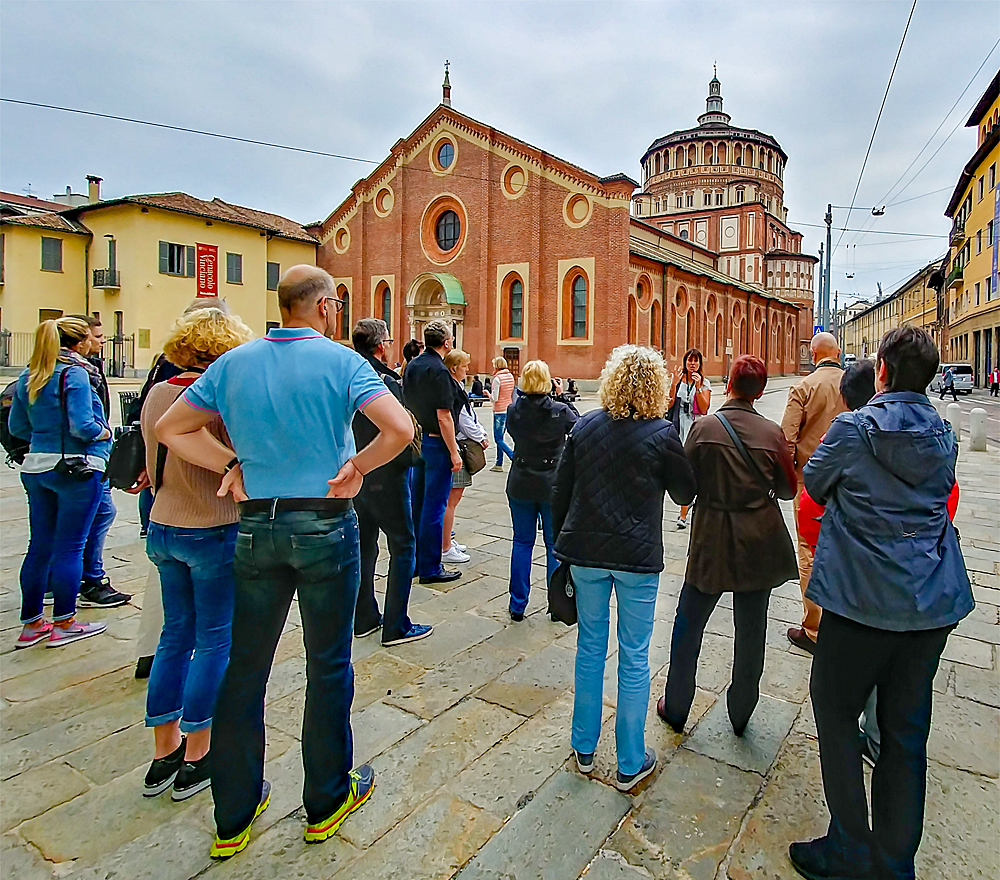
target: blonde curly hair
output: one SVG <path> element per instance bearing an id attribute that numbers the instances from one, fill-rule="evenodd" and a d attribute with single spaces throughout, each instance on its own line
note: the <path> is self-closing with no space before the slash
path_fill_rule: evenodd
<path id="1" fill-rule="evenodd" d="M 615 419 L 631 418 L 640 419 L 662 418 L 666 412 L 669 395 L 669 379 L 662 357 L 652 348 L 623 344 L 612 351 L 602 371 L 600 379 L 599 402 Z"/>
<path id="2" fill-rule="evenodd" d="M 187 312 L 176 320 L 169 333 L 163 349 L 165 355 L 170 362 L 184 368 L 206 366 L 231 349 L 252 339 L 254 334 L 238 317 L 227 314 L 219 308 L 204 308 Z"/>

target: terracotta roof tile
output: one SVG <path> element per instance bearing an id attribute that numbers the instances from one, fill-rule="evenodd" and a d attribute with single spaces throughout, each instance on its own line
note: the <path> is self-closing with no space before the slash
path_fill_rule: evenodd
<path id="1" fill-rule="evenodd" d="M 45 211 L 58 211 L 66 208 L 66 205 L 59 203 L 40 199 L 35 197 L 0 191 L 0 203 L 7 203 L 13 205 L 23 206 L 40 212 Z"/>
<path id="2" fill-rule="evenodd" d="M 85 227 L 59 214 L 46 212 L 48 213 L 36 213 L 13 217 L 5 217 L 0 220 L 3 224 L 44 228 L 64 232 L 86 235 L 92 234 Z"/>

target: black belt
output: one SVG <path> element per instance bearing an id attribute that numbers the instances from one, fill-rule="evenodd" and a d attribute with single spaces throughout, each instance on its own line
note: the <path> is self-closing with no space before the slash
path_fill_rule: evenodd
<path id="1" fill-rule="evenodd" d="M 332 514 L 339 514 L 351 509 L 353 505 L 352 499 L 336 498 L 272 498 L 270 499 L 256 499 L 240 502 L 239 506 L 241 514 L 251 514 L 268 513 L 272 520 L 277 513 L 295 511 L 314 511 Z"/>

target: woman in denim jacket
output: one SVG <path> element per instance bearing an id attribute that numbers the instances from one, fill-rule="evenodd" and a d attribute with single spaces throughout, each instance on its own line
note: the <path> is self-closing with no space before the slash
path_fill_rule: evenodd
<path id="1" fill-rule="evenodd" d="M 30 535 L 27 553 L 20 572 L 22 598 L 21 621 L 24 626 L 15 646 L 20 649 L 45 642 L 51 647 L 60 646 L 101 633 L 107 628 L 103 622 L 81 623 L 75 619 L 77 594 L 81 583 L 84 547 L 101 497 L 101 478 L 110 453 L 111 435 L 101 402 L 83 367 L 73 364 L 67 355 L 89 341 L 89 323 L 79 318 L 66 317 L 41 323 L 37 329 L 30 363 L 18 379 L 9 417 L 9 432 L 31 443 L 20 472 L 28 499 Z M 43 597 L 48 588 L 54 595 L 53 622 L 43 618 Z"/>

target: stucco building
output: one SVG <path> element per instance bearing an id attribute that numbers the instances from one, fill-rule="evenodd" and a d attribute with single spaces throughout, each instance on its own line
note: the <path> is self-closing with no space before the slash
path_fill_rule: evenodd
<path id="1" fill-rule="evenodd" d="M 515 370 L 534 357 L 546 360 L 556 376 L 596 379 L 611 348 L 628 341 L 655 346 L 676 364 L 689 346 L 704 350 L 708 374 L 722 375 L 733 357 L 747 350 L 766 358 L 772 373 L 799 371 L 804 327 L 811 329 L 811 257 L 798 253 L 801 241 L 773 211 L 783 211 L 775 155 L 763 154 L 770 170 L 754 169 L 753 178 L 770 188 L 746 192 L 739 207 L 726 203 L 687 220 L 687 233 L 677 224 L 682 218 L 648 217 L 631 210 L 640 184 L 621 172 L 602 177 L 454 110 L 446 74 L 442 103 L 412 132 L 398 141 L 382 164 L 354 186 L 350 195 L 313 231 L 320 241 L 317 261 L 335 277 L 339 295 L 350 303 L 339 333 L 347 339 L 350 321 L 369 314 L 386 319 L 396 340 L 419 337 L 427 320 L 442 316 L 453 324 L 457 344 L 473 356 L 473 371 L 485 372 L 494 356 L 504 355 Z M 726 243 L 733 228 L 740 246 L 730 252 Z"/>

